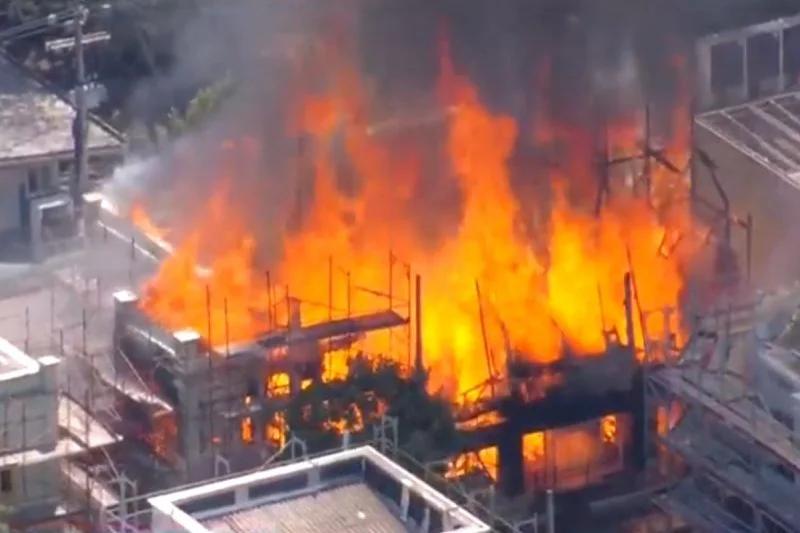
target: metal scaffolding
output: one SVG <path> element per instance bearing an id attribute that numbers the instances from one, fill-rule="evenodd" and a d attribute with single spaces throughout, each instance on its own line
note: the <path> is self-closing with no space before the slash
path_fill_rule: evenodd
<path id="1" fill-rule="evenodd" d="M 31 360 L 31 372 L 40 371 L 48 365 L 57 366 L 53 383 L 43 387 L 37 380 L 15 383 L 11 376 L 0 398 L 0 468 L 6 477 L 13 480 L 13 500 L 7 485 L 4 501 L 11 504 L 9 519 L 13 526 L 28 527 L 44 522 L 68 523 L 84 531 L 97 531 L 97 511 L 137 493 L 138 487 L 120 463 L 115 445 L 122 440 L 115 430 L 122 420 L 117 410 L 116 390 L 123 388 L 115 371 L 110 351 L 113 310 L 111 295 L 119 286 L 140 282 L 152 273 L 156 265 L 156 256 L 137 244 L 135 238 L 101 225 L 88 227 L 86 239 L 81 248 L 30 268 L 7 280 L 1 295 L 0 336 Z"/>
<path id="2" fill-rule="evenodd" d="M 756 304 L 751 304 L 750 319 L 745 318 L 747 306 L 738 306 L 734 328 L 729 312 L 712 313 L 710 319 L 701 320 L 680 357 L 652 367 L 648 373 L 646 389 L 651 416 L 656 415 L 648 426 L 656 429 L 655 452 L 658 458 L 658 467 L 671 483 L 671 489 L 654 500 L 656 504 L 668 512 L 679 514 L 700 530 L 748 532 L 800 532 L 800 510 L 796 507 L 797 480 L 800 475 L 800 446 L 793 431 L 774 418 L 745 376 L 744 368 L 737 368 L 736 349 L 748 352 L 750 336 Z"/>

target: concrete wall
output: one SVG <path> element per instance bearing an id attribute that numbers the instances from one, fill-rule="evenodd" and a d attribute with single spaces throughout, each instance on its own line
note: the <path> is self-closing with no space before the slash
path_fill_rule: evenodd
<path id="1" fill-rule="evenodd" d="M 155 508 L 152 513 L 152 530 L 155 532 L 162 532 L 166 533 L 187 531 L 187 529 L 165 513 Z"/>
<path id="2" fill-rule="evenodd" d="M 708 131 L 698 126 L 696 133 L 696 144 L 708 153 L 718 166 L 717 174 L 730 199 L 733 214 L 743 220 L 749 212 L 753 217 L 752 257 L 753 282 L 757 287 L 772 288 L 800 280 L 800 233 L 800 191 Z M 702 197 L 721 205 L 707 169 L 696 164 L 695 189 Z M 745 233 L 740 229 L 733 229 L 733 245 L 740 258 L 741 272 L 745 274 Z"/>
<path id="3" fill-rule="evenodd" d="M 181 401 L 179 424 L 179 454 L 182 458 L 187 481 L 202 479 L 210 475 L 213 468 L 213 453 L 215 449 L 231 461 L 231 468 L 238 469 L 259 465 L 265 458 L 264 438 L 265 412 L 259 405 L 264 400 L 266 377 L 263 362 L 258 358 L 237 356 L 238 361 L 224 367 L 221 363 L 214 371 L 214 378 L 209 378 L 207 365 L 203 365 L 194 373 L 182 376 Z M 254 393 L 251 418 L 254 431 L 254 441 L 248 444 L 242 441 L 240 431 L 242 416 L 227 418 L 222 412 L 244 410 L 243 400 L 248 393 Z M 209 398 L 212 402 L 213 422 L 209 419 L 208 408 Z M 215 447 L 211 445 L 212 436 L 218 439 L 219 445 Z"/>
<path id="4" fill-rule="evenodd" d="M 0 448 L 14 451 L 35 448 L 46 450 L 54 447 L 57 439 L 58 427 L 57 415 L 58 411 L 57 374 L 58 362 L 56 358 L 41 366 L 39 372 L 3 382 L 0 386 Z"/>
<path id="5" fill-rule="evenodd" d="M 0 168 L 0 233 L 20 228 L 20 207 L 19 186 L 24 183 L 25 177 L 25 172 L 19 168 Z"/>
<path id="6" fill-rule="evenodd" d="M 8 469 L 11 474 L 12 491 L 8 492 L 0 492 L 0 503 L 10 506 L 16 512 L 24 512 L 27 506 L 43 506 L 50 502 L 55 502 L 61 498 L 63 485 L 60 468 L 60 460 L 49 460 L 39 463 L 26 465 L 22 467 L 12 467 Z"/>

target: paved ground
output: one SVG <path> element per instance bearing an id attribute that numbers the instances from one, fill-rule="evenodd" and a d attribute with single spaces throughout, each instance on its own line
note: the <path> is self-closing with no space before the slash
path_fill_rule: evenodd
<path id="1" fill-rule="evenodd" d="M 153 271 L 156 263 L 141 255 L 132 257 L 130 244 L 112 236 L 88 243 L 82 248 L 63 253 L 40 263 L 21 262 L 0 263 L 0 335 L 34 356 L 63 355 L 61 375 L 62 386 L 75 398 L 83 398 L 88 388 L 88 361 L 111 374 L 111 346 L 113 322 L 112 292 L 124 288 L 137 288 Z"/>

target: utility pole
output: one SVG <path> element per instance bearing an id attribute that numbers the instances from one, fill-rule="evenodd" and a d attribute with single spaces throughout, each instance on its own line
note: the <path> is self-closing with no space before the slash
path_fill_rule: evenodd
<path id="1" fill-rule="evenodd" d="M 76 81 L 75 94 L 76 114 L 73 125 L 73 133 L 75 157 L 74 166 L 74 176 L 72 188 L 73 201 L 76 207 L 80 209 L 82 205 L 82 194 L 88 190 L 88 165 L 87 140 L 88 129 L 87 120 L 87 107 L 85 91 L 85 73 L 83 31 L 83 25 L 86 20 L 88 12 L 81 2 L 77 1 L 75 7 L 75 16 L 73 21 L 74 33 L 74 47 L 76 58 Z"/>
<path id="2" fill-rule="evenodd" d="M 74 90 L 76 113 L 72 129 L 74 144 L 74 178 L 71 183 L 70 191 L 76 206 L 80 206 L 82 202 L 82 194 L 88 190 L 88 157 L 87 150 L 88 116 L 86 93 L 86 79 L 84 57 L 85 45 L 109 40 L 109 36 L 105 31 L 84 36 L 83 26 L 87 20 L 89 12 L 81 0 L 72 0 L 70 7 L 42 18 L 24 23 L 18 26 L 0 32 L 0 47 L 13 40 L 30 37 L 48 32 L 62 24 L 67 28 L 72 28 L 72 37 L 46 42 L 46 50 L 53 51 L 74 48 L 76 63 L 76 86 Z M 110 5 L 104 5 L 102 9 L 109 9 Z"/>
<path id="3" fill-rule="evenodd" d="M 66 19 L 68 28 L 72 28 L 72 37 L 54 40 L 46 42 L 46 49 L 50 51 L 73 49 L 75 54 L 76 72 L 76 82 L 74 90 L 74 103 L 76 111 L 72 126 L 72 132 L 74 144 L 74 161 L 73 178 L 70 183 L 70 192 L 75 206 L 80 208 L 82 201 L 82 195 L 89 190 L 88 159 L 88 106 L 86 94 L 86 76 L 84 52 L 86 45 L 107 41 L 110 37 L 108 33 L 102 31 L 86 35 L 83 27 L 88 19 L 89 11 L 83 4 L 82 0 L 74 0 L 70 8 L 61 13 L 51 15 L 46 19 L 51 27 L 60 20 Z M 108 10 L 108 5 L 103 7 Z"/>

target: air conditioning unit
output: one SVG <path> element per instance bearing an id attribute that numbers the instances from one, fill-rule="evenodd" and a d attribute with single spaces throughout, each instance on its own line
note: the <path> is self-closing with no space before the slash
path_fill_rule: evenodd
<path id="1" fill-rule="evenodd" d="M 75 207 L 71 196 L 66 192 L 55 192 L 30 198 L 30 243 L 34 258 L 38 260 L 43 258 L 73 242 L 78 233 Z"/>

